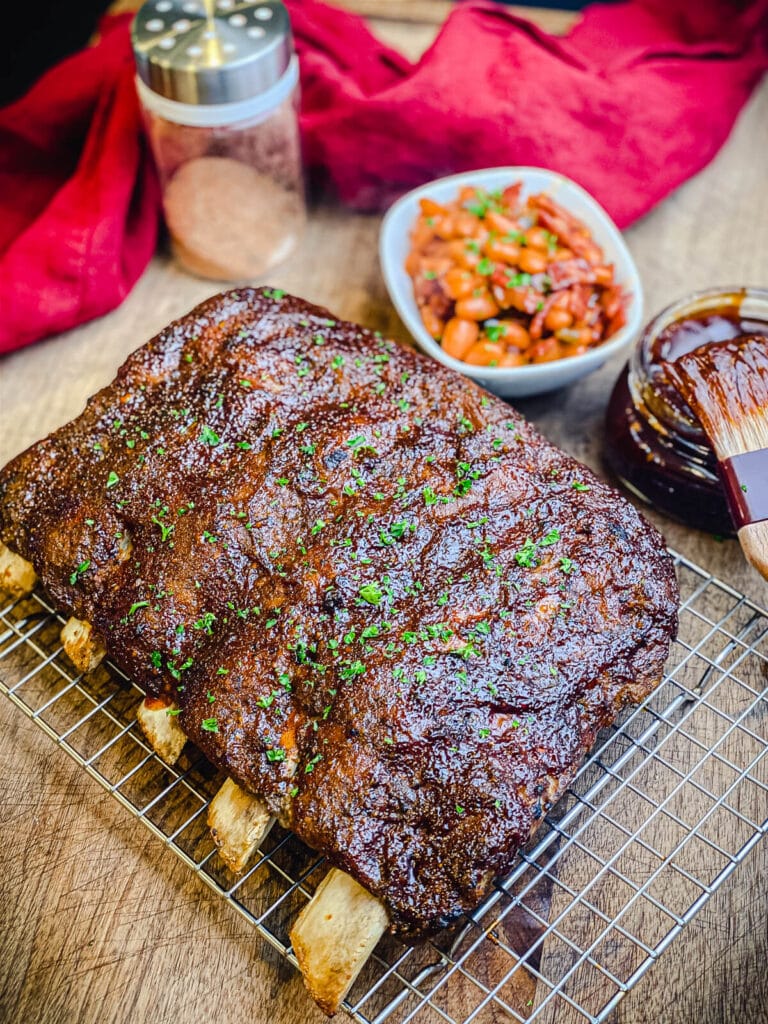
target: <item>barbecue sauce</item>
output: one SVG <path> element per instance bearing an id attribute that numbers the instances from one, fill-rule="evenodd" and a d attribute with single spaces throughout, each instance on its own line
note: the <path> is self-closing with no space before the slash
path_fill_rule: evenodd
<path id="1" fill-rule="evenodd" d="M 607 410 L 604 458 L 608 467 L 631 492 L 670 517 L 689 525 L 717 534 L 732 535 L 734 530 L 717 469 L 717 458 L 697 418 L 669 378 L 665 366 L 698 347 L 748 334 L 768 335 L 768 293 L 753 289 L 699 295 L 661 313 L 647 328 L 614 388 Z"/>

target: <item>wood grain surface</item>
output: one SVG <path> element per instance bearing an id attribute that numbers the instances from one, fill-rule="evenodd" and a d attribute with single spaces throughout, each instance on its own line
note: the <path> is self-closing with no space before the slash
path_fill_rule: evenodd
<path id="1" fill-rule="evenodd" d="M 5 1024 L 195 1024 L 200 1020 L 316 1024 L 324 1019 L 305 994 L 299 977 L 259 936 L 5 700 L 0 702 L 0 821 L 0 1023 Z M 768 191 L 764 185 L 768 148 L 768 82 L 763 85 L 743 113 L 727 145 L 713 163 L 627 232 L 627 241 L 640 267 L 649 315 L 690 289 L 715 284 L 768 284 Z M 768 1014 L 768 843 L 757 848 L 616 1010 L 611 1020 L 620 1024 L 765 1024 Z M 94 323 L 6 358 L 0 365 L 0 463 L 80 411 L 87 396 L 108 382 L 126 355 L 168 322 L 216 290 L 211 283 L 185 276 L 160 254 L 120 309 Z M 375 253 L 379 219 L 321 206 L 314 210 L 304 248 L 290 264 L 271 273 L 266 281 L 328 306 L 334 313 L 403 339 L 407 337 L 387 298 Z M 603 411 L 621 359 L 567 391 L 518 404 L 550 438 L 599 470 Z M 735 542 L 722 542 L 653 515 L 671 545 L 766 606 L 768 588 L 745 563 Z M 412 30 L 390 23 L 387 40 L 414 50 Z M 584 1020 L 576 1011 L 562 1010 L 556 1024 Z"/>

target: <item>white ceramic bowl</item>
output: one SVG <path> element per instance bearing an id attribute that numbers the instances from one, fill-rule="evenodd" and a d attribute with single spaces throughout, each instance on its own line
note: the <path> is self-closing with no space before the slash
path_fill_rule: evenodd
<path id="1" fill-rule="evenodd" d="M 406 194 L 389 208 L 381 228 L 379 246 L 380 261 L 389 295 L 401 318 L 419 347 L 439 362 L 469 377 L 485 388 L 503 397 L 519 397 L 537 394 L 563 387 L 598 369 L 612 356 L 629 346 L 638 334 L 642 322 L 643 298 L 638 271 L 619 231 L 604 209 L 583 188 L 562 175 L 544 169 L 529 167 L 501 167 L 467 172 L 435 180 Z M 604 250 L 606 261 L 615 265 L 615 280 L 622 285 L 630 298 L 626 325 L 603 344 L 583 354 L 545 363 L 509 368 L 480 367 L 469 365 L 448 355 L 429 334 L 423 325 L 413 293 L 413 284 L 404 266 L 410 247 L 410 231 L 419 214 L 419 199 L 428 197 L 440 202 L 453 201 L 462 185 L 475 185 L 491 191 L 504 187 L 522 180 L 522 195 L 545 192 L 586 224 L 595 240 Z"/>

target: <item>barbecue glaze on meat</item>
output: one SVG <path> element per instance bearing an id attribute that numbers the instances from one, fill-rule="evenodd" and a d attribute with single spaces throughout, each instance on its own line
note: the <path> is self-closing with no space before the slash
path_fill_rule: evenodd
<path id="1" fill-rule="evenodd" d="M 540 437 L 513 409 L 433 362 L 283 293 L 246 289 L 212 298 L 128 358 L 114 382 L 91 399 L 80 417 L 13 460 L 0 475 L 0 537 L 11 549 L 31 560 L 57 607 L 92 623 L 114 660 L 149 693 L 174 699 L 184 731 L 228 776 L 281 811 L 296 834 L 386 902 L 397 933 L 417 939 L 475 906 L 572 777 L 599 729 L 657 685 L 676 624 L 677 594 L 673 566 L 660 537 L 626 500 Z"/>

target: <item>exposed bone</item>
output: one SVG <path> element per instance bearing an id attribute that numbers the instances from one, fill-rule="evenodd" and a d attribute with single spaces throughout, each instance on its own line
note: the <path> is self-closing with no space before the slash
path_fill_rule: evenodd
<path id="1" fill-rule="evenodd" d="M 186 736 L 171 712 L 175 710 L 175 705 L 158 698 L 146 697 L 137 711 L 137 720 L 147 740 L 157 755 L 170 766 L 174 765 L 178 759 L 187 740 Z"/>
<path id="2" fill-rule="evenodd" d="M 384 905 L 348 875 L 333 868 L 323 880 L 311 900 L 301 912 L 290 933 L 292 946 L 310 994 L 324 1012 L 332 1016 L 338 1011 L 344 998 L 390 922 Z"/>
<path id="3" fill-rule="evenodd" d="M 79 672 L 86 673 L 94 670 L 100 663 L 106 655 L 106 650 L 100 637 L 93 633 L 92 627 L 89 623 L 71 616 L 61 631 L 60 638 L 66 654 Z"/>
<path id="4" fill-rule="evenodd" d="M 277 819 L 285 827 L 290 827 L 291 796 L 285 795 L 278 808 L 270 810 L 263 800 L 240 789 L 232 780 L 227 779 L 211 803 L 208 812 L 208 823 L 214 841 L 225 864 L 235 873 L 242 872 Z M 289 721 L 280 738 L 280 747 L 285 753 L 283 766 L 290 778 L 297 771 L 299 757 L 293 724 Z"/>
<path id="5" fill-rule="evenodd" d="M 268 833 L 274 823 L 275 819 L 263 801 L 247 793 L 228 778 L 209 805 L 207 821 L 220 856 L 230 870 L 237 873 L 242 871 L 251 857 Z"/>
<path id="6" fill-rule="evenodd" d="M 11 551 L 7 546 L 0 542 L 0 589 L 15 599 L 25 596 L 32 592 L 37 582 L 37 576 L 33 567 L 32 563 Z"/>

